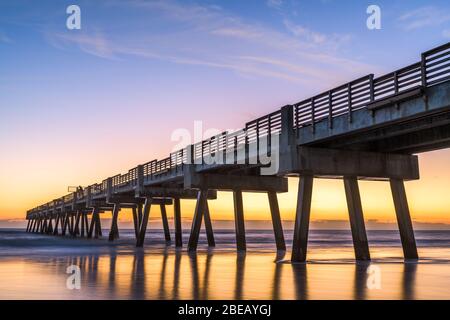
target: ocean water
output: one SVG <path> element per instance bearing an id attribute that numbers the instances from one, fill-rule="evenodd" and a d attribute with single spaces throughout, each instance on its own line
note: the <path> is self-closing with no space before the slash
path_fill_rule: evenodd
<path id="1" fill-rule="evenodd" d="M 26 233 L 18 229 L 0 229 L 0 299 L 332 299 L 450 299 L 450 231 L 415 231 L 420 257 L 418 261 L 403 261 L 398 231 L 368 231 L 372 262 L 355 262 L 350 232 L 346 230 L 311 230 L 307 263 L 291 264 L 289 260 L 292 230 L 285 231 L 288 248 L 285 254 L 276 252 L 272 230 L 246 230 L 248 251 L 244 254 L 235 252 L 234 232 L 230 230 L 215 230 L 216 244 L 215 249 L 207 249 L 205 236 L 201 235 L 198 253 L 189 255 L 184 248 L 177 251 L 173 245 L 166 246 L 162 232 L 153 230 L 148 232 L 144 248 L 135 248 L 133 230 L 121 230 L 120 239 L 114 242 L 108 242 L 105 236 L 101 239 L 76 239 Z M 79 289 L 73 288 L 74 278 L 70 270 L 79 270 Z M 188 234 L 184 233 L 184 244 L 188 238 Z"/>

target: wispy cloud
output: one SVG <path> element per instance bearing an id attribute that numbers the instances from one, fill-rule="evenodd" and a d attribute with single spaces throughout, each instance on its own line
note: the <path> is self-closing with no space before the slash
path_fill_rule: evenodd
<path id="1" fill-rule="evenodd" d="M 59 48 L 63 48 L 65 46 L 70 44 L 74 44 L 78 46 L 80 50 L 86 53 L 102 58 L 112 59 L 116 59 L 115 52 L 115 48 L 113 48 L 111 44 L 102 34 L 97 32 L 93 34 L 79 33 L 74 33 L 56 33 L 52 34 L 48 37 L 51 44 Z"/>
<path id="2" fill-rule="evenodd" d="M 267 0 L 266 3 L 267 6 L 271 8 L 279 9 L 283 4 L 283 0 Z"/>
<path id="3" fill-rule="evenodd" d="M 409 31 L 412 30 L 427 27 L 438 26 L 446 22 L 450 22 L 450 12 L 447 10 L 431 6 L 427 6 L 410 11 L 405 13 L 398 18 L 402 28 Z"/>
<path id="4" fill-rule="evenodd" d="M 79 34 L 71 32 L 65 33 L 48 34 L 49 42 L 54 46 L 60 48 L 75 45 L 82 51 L 101 58 L 120 59 L 130 56 L 152 59 L 157 59 L 173 63 L 231 70 L 239 75 L 258 77 L 267 77 L 311 85 L 323 85 L 331 73 L 339 74 L 335 81 L 357 75 L 366 74 L 373 70 L 373 66 L 340 57 L 336 50 L 350 38 L 343 36 L 323 34 L 289 23 L 290 32 L 285 32 L 260 24 L 247 22 L 217 6 L 202 6 L 195 4 L 187 4 L 170 1 L 145 1 L 135 0 L 127 4 L 127 11 L 133 5 L 137 12 L 148 14 L 148 21 L 157 21 L 171 26 L 162 30 L 149 32 L 150 27 L 146 25 L 133 31 L 132 37 L 128 32 L 98 32 L 108 25 L 99 26 L 92 32 L 85 30 Z M 122 6 L 122 2 L 117 2 L 116 6 Z"/>
<path id="5" fill-rule="evenodd" d="M 292 33 L 295 36 L 301 38 L 305 41 L 314 45 L 325 45 L 328 47 L 337 48 L 341 45 L 350 41 L 351 40 L 351 36 L 347 34 L 341 35 L 337 34 L 333 34 L 329 35 L 311 30 L 303 26 L 294 23 L 288 19 L 284 19 L 283 22 L 288 31 Z"/>

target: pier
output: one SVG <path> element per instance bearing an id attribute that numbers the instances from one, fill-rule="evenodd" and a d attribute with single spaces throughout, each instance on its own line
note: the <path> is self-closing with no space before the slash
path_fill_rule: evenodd
<path id="1" fill-rule="evenodd" d="M 370 260 L 370 253 L 359 189 L 358 180 L 389 181 L 405 259 L 417 259 L 418 255 L 411 218 L 403 182 L 419 179 L 418 153 L 450 147 L 450 42 L 421 54 L 420 61 L 380 77 L 370 74 L 294 104 L 284 106 L 269 114 L 249 122 L 239 131 L 225 132 L 172 153 L 167 158 L 140 164 L 126 173 L 113 176 L 27 211 L 26 218 L 28 222 L 26 231 L 51 235 L 94 238 L 103 237 L 100 214 L 109 214 L 112 218 L 107 239 L 114 241 L 120 234 L 117 221 L 122 209 L 132 209 L 136 247 L 143 247 L 151 206 L 160 206 L 165 239 L 170 246 L 171 235 L 166 212 L 167 206 L 174 206 L 175 246 L 179 248 L 185 246 L 190 253 L 196 252 L 202 224 L 204 224 L 209 247 L 215 247 L 215 241 L 208 202 L 216 200 L 218 191 L 233 191 L 236 244 L 236 251 L 246 251 L 245 215 L 242 192 L 265 193 L 270 207 L 276 250 L 285 251 L 286 247 L 277 194 L 288 191 L 288 177 L 299 177 L 296 217 L 291 256 L 292 262 L 303 262 L 307 260 L 308 237 L 314 179 L 342 179 L 347 202 L 356 260 Z M 182 199 L 197 199 L 189 240 L 183 244 L 181 217 Z"/>

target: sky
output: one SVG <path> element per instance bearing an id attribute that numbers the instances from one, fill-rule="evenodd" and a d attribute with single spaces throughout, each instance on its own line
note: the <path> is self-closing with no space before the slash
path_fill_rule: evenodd
<path id="1" fill-rule="evenodd" d="M 146 1 L 142 0 L 56 1 L 0 0 L 0 181 L 0 226 L 23 219 L 27 209 L 66 194 L 68 186 L 89 185 L 151 160 L 166 157 L 177 143 L 170 138 L 175 129 L 185 128 L 192 132 L 195 121 L 202 121 L 203 129 L 237 129 L 243 127 L 247 121 L 369 73 L 381 75 L 420 60 L 420 53 L 450 40 L 450 5 L 449 1 L 344 1 L 330 0 L 302 1 L 290 0 L 244 1 Z M 450 150 L 420 154 L 421 180 L 406 183 L 412 218 L 417 223 L 450 223 L 449 170 Z M 312 221 L 333 221 L 348 220 L 342 181 L 315 180 L 312 213 Z M 395 215 L 388 183 L 380 182 L 360 182 L 365 219 L 372 221 L 393 222 Z M 246 219 L 260 220 L 269 219 L 266 196 L 245 194 Z M 290 179 L 290 192 L 279 196 L 283 219 L 292 220 L 295 212 L 297 179 Z M 220 192 L 219 200 L 211 204 L 213 219 L 232 219 L 232 195 Z M 68 30 L 66 7 L 76 3 L 81 9 L 81 30 Z M 381 8 L 381 30 L 368 30 L 366 8 L 373 3 Z M 187 219 L 192 215 L 193 202 L 187 202 L 183 214 Z"/>

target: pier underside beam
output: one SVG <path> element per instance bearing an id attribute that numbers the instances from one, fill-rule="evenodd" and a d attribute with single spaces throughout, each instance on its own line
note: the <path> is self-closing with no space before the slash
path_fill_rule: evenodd
<path id="1" fill-rule="evenodd" d="M 252 192 L 267 192 L 271 191 L 276 192 L 288 192 L 288 182 L 287 178 L 281 177 L 266 176 L 240 175 L 211 174 L 207 173 L 196 173 L 193 167 L 186 167 L 184 179 L 184 187 L 188 189 L 208 189 L 230 191 L 238 190 Z"/>
<path id="2" fill-rule="evenodd" d="M 386 153 L 366 152 L 308 147 L 301 146 L 297 148 L 297 154 L 288 153 L 281 156 L 280 170 L 280 174 L 288 174 L 296 173 L 300 175 L 306 174 L 318 177 L 338 177 L 349 176 L 377 180 L 387 180 L 391 179 L 414 180 L 419 179 L 419 172 L 418 157 L 414 155 L 410 155 Z"/>

